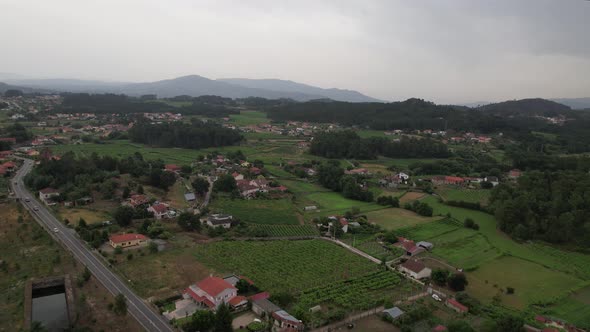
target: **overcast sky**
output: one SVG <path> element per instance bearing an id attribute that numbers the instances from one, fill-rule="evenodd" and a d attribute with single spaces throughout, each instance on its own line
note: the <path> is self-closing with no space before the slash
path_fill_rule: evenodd
<path id="1" fill-rule="evenodd" d="M 76 0 L 0 0 L 0 72 L 21 74 L 36 77 L 57 77 L 127 81 L 151 81 L 192 74 L 215 78 L 239 77 L 288 79 L 317 86 L 353 89 L 381 99 L 396 100 L 418 97 L 441 103 L 487 101 L 532 97 L 590 97 L 590 0 L 407 0 L 403 1 L 335 0 L 258 1 L 226 0 L 102 0 L 98 1 Z"/>

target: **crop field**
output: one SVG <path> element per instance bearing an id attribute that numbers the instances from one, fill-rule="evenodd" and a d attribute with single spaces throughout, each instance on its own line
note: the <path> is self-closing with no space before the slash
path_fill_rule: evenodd
<path id="1" fill-rule="evenodd" d="M 425 223 L 419 224 L 414 227 L 409 227 L 400 229 L 396 232 L 400 234 L 400 235 L 411 239 L 417 241 L 429 240 L 443 234 L 449 233 L 454 231 L 462 227 L 456 220 L 446 218 L 441 220 Z"/>
<path id="2" fill-rule="evenodd" d="M 366 213 L 369 222 L 373 222 L 388 230 L 394 230 L 407 227 L 414 226 L 425 223 L 428 223 L 440 219 L 440 217 L 423 217 L 411 211 L 399 208 L 388 208 Z"/>
<path id="3" fill-rule="evenodd" d="M 380 259 L 384 259 L 387 261 L 393 260 L 395 258 L 401 256 L 398 254 L 396 254 L 390 250 L 386 249 L 382 245 L 375 241 L 365 241 L 360 244 L 356 246 L 356 248 L 376 258 Z"/>
<path id="4" fill-rule="evenodd" d="M 80 218 L 84 219 L 88 224 L 106 221 L 111 219 L 110 214 L 104 211 L 97 210 L 84 208 L 71 208 L 59 207 L 58 213 L 62 220 L 67 219 L 73 224 L 77 225 Z"/>
<path id="5" fill-rule="evenodd" d="M 269 121 L 266 116 L 266 113 L 257 111 L 240 111 L 240 114 L 232 114 L 229 116 L 231 122 L 235 124 L 240 126 L 253 125 L 270 122 Z"/>
<path id="6" fill-rule="evenodd" d="M 299 224 L 296 211 L 293 205 L 289 199 L 279 199 L 269 200 L 257 199 L 251 200 L 235 199 L 233 200 L 226 198 L 219 197 L 213 200 L 210 209 L 213 211 L 231 214 L 243 221 L 250 223 L 263 224 L 276 224 L 295 225 Z"/>
<path id="7" fill-rule="evenodd" d="M 311 225 L 279 225 L 257 224 L 248 224 L 250 229 L 258 230 L 262 230 L 266 232 L 270 237 L 286 237 L 309 236 L 319 236 L 319 232 L 317 228 Z"/>
<path id="8" fill-rule="evenodd" d="M 328 285 L 338 281 L 361 276 L 379 269 L 379 266 L 332 243 L 321 240 L 301 240 L 299 241 L 263 241 L 259 242 L 249 241 L 238 242 L 232 241 L 217 242 L 198 246 L 194 252 L 197 260 L 214 269 L 220 274 L 233 273 L 246 276 L 251 279 L 262 289 L 268 291 L 272 294 L 279 292 L 289 292 L 295 294 L 310 288 Z M 321 257 L 329 257 L 329 259 L 318 259 Z"/>
<path id="9" fill-rule="evenodd" d="M 442 196 L 445 200 L 460 201 L 470 202 L 474 203 L 487 204 L 489 198 L 492 190 L 476 189 L 461 189 L 442 187 L 437 189 L 437 193 Z"/>
<path id="10" fill-rule="evenodd" d="M 390 297 L 387 291 L 395 288 L 399 284 L 401 280 L 400 276 L 393 272 L 389 271 L 378 271 L 367 275 L 337 282 L 330 283 L 327 285 L 308 289 L 302 292 L 298 302 L 297 307 L 307 311 L 315 305 L 328 303 L 333 304 L 348 310 L 366 310 L 377 306 Z"/>
<path id="11" fill-rule="evenodd" d="M 407 192 L 401 196 L 400 199 L 400 203 L 403 207 L 403 204 L 415 201 L 421 199 L 425 197 L 425 195 L 424 193 L 416 192 Z"/>
<path id="12" fill-rule="evenodd" d="M 550 306 L 548 309 L 544 310 L 544 314 L 550 316 L 558 317 L 572 323 L 581 328 L 590 329 L 590 287 L 587 287 L 582 290 L 574 293 L 567 297 L 559 301 L 554 305 Z"/>
<path id="13" fill-rule="evenodd" d="M 330 190 L 321 186 L 317 184 L 312 183 L 303 181 L 285 180 L 281 180 L 280 183 L 285 186 L 291 191 L 296 194 L 314 193 L 319 192 L 330 192 Z"/>
<path id="14" fill-rule="evenodd" d="M 579 279 L 567 274 L 549 269 L 538 264 L 530 262 L 514 257 L 505 256 L 496 259 L 480 266 L 477 270 L 468 273 L 468 291 L 476 297 L 489 302 L 501 290 L 511 286 L 515 289 L 515 293 L 511 295 L 501 295 L 502 303 L 517 308 L 523 308 L 528 305 L 541 302 L 549 302 L 583 286 L 583 282 Z"/>

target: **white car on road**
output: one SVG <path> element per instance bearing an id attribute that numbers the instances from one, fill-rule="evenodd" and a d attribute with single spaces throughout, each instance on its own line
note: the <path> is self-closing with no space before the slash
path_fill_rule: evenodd
<path id="1" fill-rule="evenodd" d="M 57 228 L 53 228 L 53 232 L 56 233 L 60 232 L 59 231 L 59 229 Z"/>
<path id="2" fill-rule="evenodd" d="M 437 294 L 433 294 L 432 297 L 433 299 L 439 302 L 443 301 L 442 300 Z"/>

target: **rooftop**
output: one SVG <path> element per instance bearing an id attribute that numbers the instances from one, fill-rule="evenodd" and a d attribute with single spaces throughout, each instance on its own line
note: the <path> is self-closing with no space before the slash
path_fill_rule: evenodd
<path id="1" fill-rule="evenodd" d="M 199 288 L 213 297 L 215 297 L 219 294 L 227 289 L 236 289 L 231 284 L 221 278 L 217 277 L 207 277 L 196 284 Z"/>
<path id="2" fill-rule="evenodd" d="M 129 234 L 123 234 L 113 235 L 110 237 L 110 241 L 114 243 L 119 243 L 126 242 L 134 240 L 145 240 L 149 239 L 145 236 L 141 234 L 131 233 L 127 233 Z"/>
<path id="3" fill-rule="evenodd" d="M 426 267 L 422 262 L 415 260 L 411 259 L 401 264 L 400 266 L 404 267 L 404 268 L 416 273 L 418 273 L 425 269 Z"/>

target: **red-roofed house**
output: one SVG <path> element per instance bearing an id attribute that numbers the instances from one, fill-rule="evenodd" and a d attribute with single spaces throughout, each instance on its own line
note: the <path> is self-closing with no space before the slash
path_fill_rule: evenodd
<path id="1" fill-rule="evenodd" d="M 158 219 L 167 218 L 168 216 L 168 205 L 167 205 L 163 203 L 159 203 L 151 206 L 147 208 L 147 211 L 153 213 L 155 218 Z"/>
<path id="2" fill-rule="evenodd" d="M 339 222 L 341 226 L 343 232 L 347 234 L 349 223 L 347 219 L 343 217 L 342 216 L 339 220 Z"/>
<path id="3" fill-rule="evenodd" d="M 468 308 L 454 299 L 450 298 L 446 301 L 447 308 L 448 307 L 454 310 L 459 313 L 466 313 L 468 312 Z"/>
<path id="4" fill-rule="evenodd" d="M 465 179 L 461 178 L 462 177 L 448 176 L 436 176 L 431 179 L 432 183 L 436 185 L 444 185 L 442 184 L 451 185 L 461 185 L 465 183 Z"/>
<path id="5" fill-rule="evenodd" d="M 236 296 L 232 298 L 228 302 L 232 309 L 237 310 L 235 309 L 246 306 L 248 303 L 248 301 L 246 297 L 242 296 Z"/>
<path id="6" fill-rule="evenodd" d="M 3 159 L 11 157 L 13 155 L 13 151 L 9 150 L 7 151 L 0 151 L 0 159 Z"/>
<path id="7" fill-rule="evenodd" d="M 181 167 L 177 165 L 173 164 L 166 164 L 165 167 L 165 171 L 173 172 L 175 173 L 179 173 L 181 171 Z"/>
<path id="8" fill-rule="evenodd" d="M 401 248 L 405 250 L 406 251 L 406 255 L 410 256 L 414 256 L 424 251 L 424 248 L 415 245 L 414 241 L 402 237 L 398 237 L 398 242 L 394 245 Z"/>
<path id="9" fill-rule="evenodd" d="M 16 144 L 16 138 L 12 137 L 2 137 L 1 139 L 0 137 L 0 141 L 3 142 L 7 142 L 12 144 Z"/>
<path id="10" fill-rule="evenodd" d="M 185 291 L 185 298 L 192 298 L 195 302 L 214 310 L 222 303 L 229 303 L 233 298 L 237 297 L 237 288 L 236 288 L 222 278 L 210 276 L 195 284 L 190 286 Z M 245 298 L 243 298 L 244 302 Z"/>
<path id="11" fill-rule="evenodd" d="M 346 169 L 345 174 L 352 175 L 367 175 L 370 173 L 364 168 L 359 168 L 357 169 L 347 170 Z"/>
<path id="12" fill-rule="evenodd" d="M 244 180 L 244 176 L 241 174 L 237 172 L 233 172 L 232 175 L 236 181 L 240 180 Z"/>
<path id="13" fill-rule="evenodd" d="M 253 175 L 260 175 L 261 173 L 261 169 L 257 167 L 253 167 L 249 169 L 249 172 Z"/>
<path id="14" fill-rule="evenodd" d="M 141 234 L 130 233 L 128 234 L 122 234 L 112 235 L 109 239 L 109 244 L 114 248 L 120 247 L 122 248 L 139 245 L 146 242 L 148 239 L 147 237 Z"/>
<path id="15" fill-rule="evenodd" d="M 149 199 L 146 195 L 138 194 L 133 194 L 135 195 L 131 195 L 126 203 L 128 205 L 134 208 L 149 203 Z"/>
<path id="16" fill-rule="evenodd" d="M 439 325 L 435 326 L 432 330 L 434 332 L 443 332 L 448 330 L 445 326 L 441 325 Z"/>
<path id="17" fill-rule="evenodd" d="M 523 173 L 519 170 L 517 169 L 513 169 L 509 171 L 508 176 L 511 179 L 515 179 L 519 178 L 522 174 Z"/>

